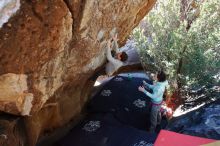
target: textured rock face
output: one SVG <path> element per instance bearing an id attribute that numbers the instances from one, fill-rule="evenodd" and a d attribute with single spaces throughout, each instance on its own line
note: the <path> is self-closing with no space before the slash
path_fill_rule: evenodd
<path id="1" fill-rule="evenodd" d="M 94 82 L 87 79 L 93 74 L 96 69 L 104 64 L 106 60 L 104 47 L 108 38 L 113 34 L 117 32 L 121 43 L 125 41 L 131 31 L 154 5 L 156 0 L 53 0 L 47 0 L 29 1 L 21 0 L 20 8 L 17 12 L 8 22 L 4 24 L 0 30 L 0 84 L 5 86 L 1 89 L 0 100 L 0 110 L 11 114 L 20 115 L 32 115 L 29 117 L 23 118 L 28 134 L 29 145 L 34 145 L 39 137 L 46 131 L 62 126 L 79 115 L 82 108 L 87 100 L 87 96 Z M 16 86 L 17 90 L 12 89 Z"/>
<path id="2" fill-rule="evenodd" d="M 203 137 L 212 139 L 216 139 L 220 140 L 220 114 L 219 116 L 220 108 L 220 101 L 218 98 L 218 100 L 203 107 L 194 111 L 188 113 L 179 117 L 174 118 L 169 124 L 167 128 L 169 130 L 174 131 L 179 133 L 183 133 L 189 135 Z"/>
<path id="3" fill-rule="evenodd" d="M 28 115 L 29 114 L 32 107 L 33 94 L 31 93 L 27 93 L 28 89 L 27 84 L 27 76 L 25 75 L 20 75 L 9 73 L 1 76 L 0 77 L 0 110 L 2 111 L 6 111 L 12 113 L 24 115 Z"/>
<path id="4" fill-rule="evenodd" d="M 3 75 L 9 73 L 19 74 L 23 74 L 27 76 L 28 92 L 34 95 L 32 111 L 34 112 L 40 109 L 47 99 L 54 94 L 55 90 L 63 84 L 61 80 L 62 80 L 61 75 L 65 72 L 64 65 L 62 65 L 61 59 L 64 55 L 65 49 L 72 38 L 72 23 L 71 14 L 68 10 L 65 4 L 61 1 L 55 1 L 50 5 L 51 1 L 45 1 L 31 2 L 27 3 L 24 1 L 22 1 L 20 10 L 8 23 L 4 25 L 0 32 L 0 49 L 1 53 L 0 64 L 1 69 L 0 73 Z M 10 112 L 5 110 L 10 113 L 15 114 L 17 113 Z"/>
<path id="5" fill-rule="evenodd" d="M 25 129 L 24 125 L 24 121 L 23 121 L 18 117 L 11 116 L 7 115 L 2 115 L 1 113 L 0 122 L 0 145 L 3 146 L 29 146 L 26 139 L 27 136 L 24 130 Z"/>

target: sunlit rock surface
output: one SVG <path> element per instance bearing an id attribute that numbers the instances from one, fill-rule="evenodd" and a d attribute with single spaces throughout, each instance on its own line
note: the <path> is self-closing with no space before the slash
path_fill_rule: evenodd
<path id="1" fill-rule="evenodd" d="M 6 23 L 13 14 L 17 12 L 16 11 L 20 8 L 20 0 L 1 0 L 0 3 L 0 29 L 4 23 Z"/>
<path id="2" fill-rule="evenodd" d="M 169 130 L 174 131 L 180 133 L 196 136 L 220 140 L 220 100 L 218 100 L 214 102 L 204 106 L 196 110 L 183 115 L 172 119 L 167 128 Z"/>
<path id="3" fill-rule="evenodd" d="M 22 1 L 10 0 L 14 4 L 20 2 L 13 14 L 0 28 L 0 74 L 2 79 L 10 73 L 14 76 L 22 79 L 20 80 L 8 78 L 0 81 L 7 86 L 2 91 L 0 99 L 0 110 L 15 115 L 30 115 L 22 119 L 25 125 L 28 138 L 29 146 L 33 146 L 42 135 L 66 124 L 71 120 L 77 119 L 88 98 L 87 96 L 92 87 L 94 82 L 87 80 L 97 68 L 102 66 L 106 62 L 105 51 L 104 47 L 107 40 L 117 31 L 120 44 L 124 43 L 131 31 L 148 12 L 154 5 L 156 0 L 129 0 L 125 1 L 105 0 L 54 0 Z M 23 85 L 18 91 L 13 91 L 14 86 L 18 86 Z M 3 139 L 3 143 L 7 143 L 7 139 Z M 14 145 L 20 145 L 15 142 Z"/>
<path id="4" fill-rule="evenodd" d="M 32 93 L 28 93 L 27 80 L 27 76 L 25 75 L 20 74 L 20 75 L 9 73 L 1 76 L 0 77 L 0 110 L 3 111 L 11 113 L 25 115 L 29 115 L 30 111 L 32 107 L 33 94 Z"/>

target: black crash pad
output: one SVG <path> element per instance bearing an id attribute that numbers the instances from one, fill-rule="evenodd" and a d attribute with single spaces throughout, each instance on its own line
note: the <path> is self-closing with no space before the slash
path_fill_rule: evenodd
<path id="1" fill-rule="evenodd" d="M 142 85 L 142 81 L 144 80 L 149 83 L 153 83 L 152 82 L 146 78 L 139 78 L 119 76 L 116 76 L 108 82 L 93 98 L 90 103 L 88 107 L 88 111 L 92 113 L 105 113 L 110 112 L 114 114 L 114 115 L 121 123 L 133 126 L 133 127 L 146 130 L 150 123 L 149 124 L 150 110 L 150 98 L 138 90 L 138 86 Z"/>
<path id="2" fill-rule="evenodd" d="M 77 126 L 73 129 L 71 130 L 69 134 L 60 141 L 59 142 L 59 146 L 138 146 L 147 145 L 152 146 L 156 139 L 156 134 L 154 133 L 149 133 L 145 131 L 138 130 L 134 128 L 129 126 L 123 125 L 116 120 L 112 114 L 96 114 L 96 115 L 88 117 Z"/>

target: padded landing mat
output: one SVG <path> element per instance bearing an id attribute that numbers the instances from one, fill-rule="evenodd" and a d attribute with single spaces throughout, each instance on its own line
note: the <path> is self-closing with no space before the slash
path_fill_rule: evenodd
<path id="1" fill-rule="evenodd" d="M 127 107 L 130 107 L 132 111 L 138 111 L 142 109 L 139 107 L 147 106 L 147 103 L 149 103 L 150 99 L 148 98 L 142 93 L 138 91 L 138 86 L 141 85 L 143 80 L 150 82 L 152 82 L 148 80 L 143 78 L 133 78 L 129 79 L 128 77 L 118 76 L 116 76 L 110 80 L 93 98 L 89 106 L 89 111 L 96 112 L 113 112 L 118 110 L 119 109 L 123 109 Z M 134 102 L 136 101 L 136 106 L 138 103 L 138 107 L 134 106 Z M 140 99 L 137 102 L 136 100 Z"/>
<path id="2" fill-rule="evenodd" d="M 105 115 L 99 114 L 100 115 L 95 114 L 97 115 L 91 116 L 85 120 L 83 122 L 73 129 L 71 131 L 68 135 L 59 142 L 59 146 L 143 146 L 147 145 L 148 146 L 152 146 L 155 141 L 156 137 L 156 134 L 149 133 L 144 131 L 138 130 L 134 128 L 120 124 L 114 117 L 112 114 L 103 114 Z"/>
<path id="3" fill-rule="evenodd" d="M 209 146 L 208 144 L 215 144 L 213 143 L 217 141 L 216 140 L 203 138 L 192 136 L 181 134 L 169 131 L 163 130 L 161 130 L 154 145 L 155 146 L 207 146 L 205 145 Z M 216 145 L 216 146 L 220 146 L 220 145 Z M 209 145 L 211 146 L 213 145 Z"/>
<path id="4" fill-rule="evenodd" d="M 142 129 L 146 130 L 150 123 L 149 124 L 150 110 L 150 98 L 138 90 L 138 86 L 142 85 L 142 81 L 144 80 L 149 83 L 153 83 L 151 81 L 146 79 L 147 78 L 130 78 L 122 76 L 116 76 L 105 85 L 100 92 L 96 94 L 89 105 L 89 107 L 88 111 L 92 112 L 93 113 L 105 113 L 110 112 L 114 114 L 115 116 L 121 123 L 130 125 L 136 128 Z"/>

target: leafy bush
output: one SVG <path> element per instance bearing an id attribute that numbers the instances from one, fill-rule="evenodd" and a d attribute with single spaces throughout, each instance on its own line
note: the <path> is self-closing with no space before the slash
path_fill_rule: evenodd
<path id="1" fill-rule="evenodd" d="M 211 1 L 193 0 L 184 5 L 180 0 L 170 0 L 162 1 L 158 0 L 158 1 L 155 7 L 144 19 L 139 26 L 134 31 L 132 35 L 136 42 L 142 62 L 147 70 L 156 70 L 160 68 L 164 69 L 169 74 L 170 80 L 177 81 L 181 86 L 185 85 L 190 86 L 213 84 L 215 82 L 214 75 L 219 74 L 220 68 L 220 4 L 219 6 L 220 0 Z"/>

